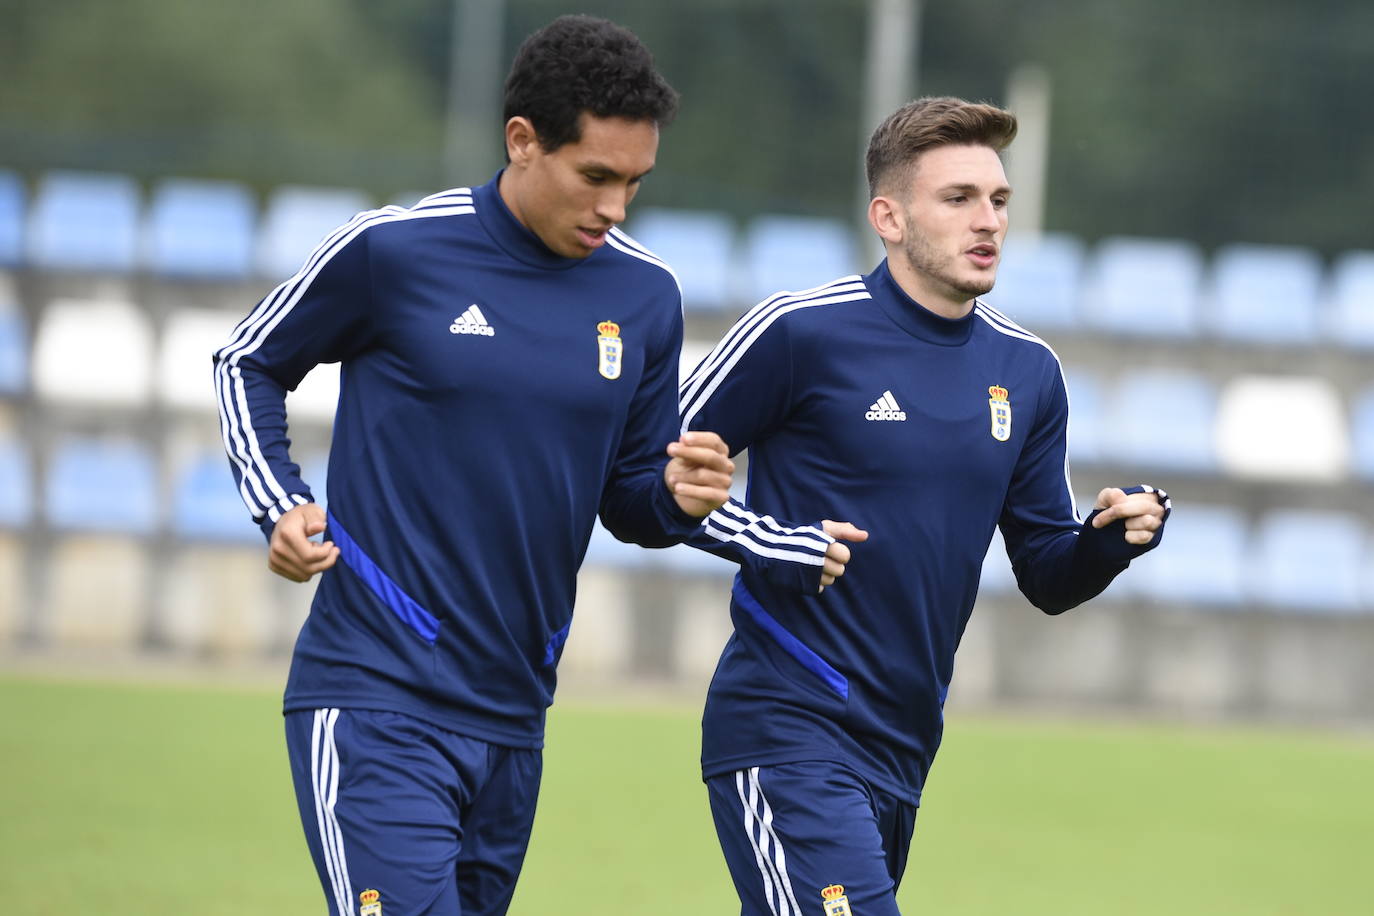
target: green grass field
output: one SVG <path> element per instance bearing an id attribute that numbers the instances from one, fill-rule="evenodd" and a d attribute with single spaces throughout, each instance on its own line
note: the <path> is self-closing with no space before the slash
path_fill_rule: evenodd
<path id="1" fill-rule="evenodd" d="M 1374 741 L 1339 735 L 954 716 L 928 788 L 900 901 L 913 914 L 1374 914 Z M 242 689 L 65 682 L 13 677 L 0 679 L 0 911 L 9 914 L 311 914 L 325 911 L 296 817 L 284 756 L 277 692 Z M 698 714 L 695 708 L 609 707 L 569 701 L 552 710 L 540 812 L 513 914 L 568 916 L 597 913 L 699 916 L 739 912 L 715 842 L 696 768 Z"/>

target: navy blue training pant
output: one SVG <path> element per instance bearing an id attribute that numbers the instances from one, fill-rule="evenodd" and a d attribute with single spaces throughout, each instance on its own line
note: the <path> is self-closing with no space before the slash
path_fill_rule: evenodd
<path id="1" fill-rule="evenodd" d="M 332 916 L 426 916 L 494 916 L 507 912 L 528 844 L 542 770 L 541 751 L 503 747 L 454 733 L 402 714 L 354 709 L 320 709 L 286 714 L 287 745 L 302 823 Z"/>
<path id="2" fill-rule="evenodd" d="M 741 916 L 899 916 L 895 896 L 905 865 L 918 809 L 874 787 L 847 767 L 826 760 L 755 767 L 715 776 L 706 780 L 719 841 L 742 904 Z"/>

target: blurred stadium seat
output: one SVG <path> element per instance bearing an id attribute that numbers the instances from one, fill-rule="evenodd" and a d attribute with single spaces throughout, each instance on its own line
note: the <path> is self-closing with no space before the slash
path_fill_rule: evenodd
<path id="1" fill-rule="evenodd" d="M 172 178 L 159 183 L 152 193 L 145 232 L 145 262 L 152 272 L 168 276 L 206 280 L 241 279 L 250 275 L 253 265 L 255 204 L 248 189 L 236 183 Z"/>
<path id="2" fill-rule="evenodd" d="M 690 311 L 717 312 L 728 310 L 737 305 L 732 295 L 734 239 L 734 226 L 729 216 L 716 212 L 645 208 L 635 213 L 630 229 L 632 237 L 670 265 L 681 283 L 685 308 Z"/>
<path id="3" fill-rule="evenodd" d="M 1087 269 L 1081 312 L 1087 325 L 1115 333 L 1134 336 L 1191 337 L 1198 332 L 1199 293 L 1203 269 L 1203 257 L 1196 245 L 1180 240 L 1113 237 L 1102 241 L 1091 255 Z"/>
<path id="4" fill-rule="evenodd" d="M 1260 520 L 1248 581 L 1251 599 L 1271 608 L 1342 612 L 1356 612 L 1362 608 L 1363 565 L 1367 558 L 1366 533 L 1360 516 L 1344 512 L 1297 509 L 1286 509 L 1269 512 Z"/>
<path id="5" fill-rule="evenodd" d="M 146 541 L 157 525 L 159 512 L 157 468 L 153 454 L 141 441 L 121 437 L 108 439 L 68 438 L 58 443 L 53 452 L 44 494 L 44 511 L 49 524 L 60 534 L 49 561 L 50 589 L 39 619 L 40 633 L 60 645 L 108 648 L 132 648 L 140 639 L 151 606 L 150 557 Z"/>
<path id="6" fill-rule="evenodd" d="M 0 435 L 0 527 L 22 530 L 28 526 L 33 516 L 34 506 L 34 482 L 31 458 L 27 447 L 20 441 L 7 435 Z"/>
<path id="7" fill-rule="evenodd" d="M 172 493 L 170 523 L 175 545 L 167 562 L 167 599 L 159 636 L 170 648 L 215 657 L 262 656 L 278 646 L 282 620 L 272 592 L 272 575 L 266 568 L 265 541 L 234 486 L 226 458 L 219 451 L 194 454 L 177 473 Z"/>
<path id="8" fill-rule="evenodd" d="M 149 400 L 154 352 L 153 332 L 146 312 L 131 303 L 104 300 L 55 300 L 43 311 L 35 334 L 33 361 L 33 391 L 42 399 L 60 402 L 140 407 Z"/>
<path id="9" fill-rule="evenodd" d="M 53 451 L 45 493 L 45 512 L 48 523 L 57 529 L 83 531 L 108 531 L 136 535 L 151 535 L 157 523 L 159 506 L 157 465 L 151 450 L 142 441 L 122 438 L 100 439 L 71 437 L 61 441 Z"/>
<path id="10" fill-rule="evenodd" d="M 1365 387 L 1356 397 L 1351 408 L 1351 462 L 1353 473 L 1367 481 L 1374 481 L 1374 386 Z"/>
<path id="11" fill-rule="evenodd" d="M 370 200 L 360 191 L 344 188 L 328 188 L 287 185 L 276 188 L 268 199 L 259 233 L 255 264 L 259 273 L 275 282 L 283 281 L 301 269 L 310 253 L 334 230 L 351 220 L 357 213 L 370 207 Z"/>
<path id="12" fill-rule="evenodd" d="M 24 184 L 18 175 L 9 171 L 0 171 L 0 266 L 16 266 L 23 258 L 24 247 L 23 243 L 26 199 Z"/>
<path id="13" fill-rule="evenodd" d="M 0 396 L 14 396 L 24 393 L 29 387 L 29 343 L 26 322 L 18 301 L 17 292 L 9 274 L 0 272 Z"/>
<path id="14" fill-rule="evenodd" d="M 1330 381 L 1319 377 L 1239 375 L 1227 381 L 1220 396 L 1216 424 L 1217 451 L 1223 473 L 1238 477 L 1325 481 L 1337 481 L 1347 473 L 1349 448 L 1345 413 L 1338 393 Z"/>
<path id="15" fill-rule="evenodd" d="M 1083 244 L 1073 236 L 1052 233 L 1042 235 L 1033 241 L 1011 238 L 1003 252 L 994 290 L 986 297 L 991 304 L 1018 323 L 1038 333 L 1040 329 L 1073 328 L 1081 324 L 1078 310 L 1084 258 Z"/>
<path id="16" fill-rule="evenodd" d="M 1234 507 L 1201 505 L 1189 503 L 1184 509 L 1171 515 L 1162 542 L 1141 564 L 1137 584 L 1141 592 L 1159 601 L 1187 604 L 1240 606 L 1246 598 L 1246 582 L 1251 573 L 1249 529 L 1244 514 Z"/>
<path id="17" fill-rule="evenodd" d="M 216 396 L 212 376 L 212 353 L 229 341 L 231 331 L 242 316 L 222 310 L 187 308 L 170 312 L 165 322 L 159 348 L 156 377 L 158 396 L 166 404 L 173 407 L 213 414 L 216 410 Z"/>
<path id="18" fill-rule="evenodd" d="M 0 435 L 0 646 L 8 643 L 21 629 L 25 615 L 25 599 L 29 578 L 33 573 L 28 561 L 26 546 L 30 540 L 30 525 L 34 511 L 32 463 L 27 447 L 19 441 L 6 435 Z"/>
<path id="19" fill-rule="evenodd" d="M 197 455 L 180 470 L 173 485 L 171 505 L 171 530 L 182 541 L 239 542 L 262 546 L 263 538 L 233 483 L 233 477 L 223 452 Z"/>
<path id="20" fill-rule="evenodd" d="M 762 215 L 749 222 L 744 242 L 746 286 L 744 292 L 749 305 L 781 291 L 803 291 L 845 276 L 862 272 L 859 254 L 853 234 L 846 225 L 838 221 L 818 218 L 776 215 Z"/>
<path id="21" fill-rule="evenodd" d="M 139 240 L 139 190 L 132 177 L 106 173 L 54 171 L 43 176 L 33 202 L 28 229 L 28 258 L 36 267 L 51 270 L 131 272 L 136 266 Z"/>
<path id="22" fill-rule="evenodd" d="M 1217 470 L 1214 428 L 1217 406 L 1217 393 L 1214 385 L 1202 374 L 1185 369 L 1160 369 L 1124 370 L 1118 377 L 1105 414 L 1108 419 L 1104 445 L 1110 459 L 1124 466 L 1211 474 Z"/>
<path id="23" fill-rule="evenodd" d="M 1310 344 L 1316 340 L 1320 329 L 1318 306 L 1322 277 L 1322 264 L 1315 251 L 1298 247 L 1233 244 L 1220 248 L 1214 257 L 1202 311 L 1203 321 L 1207 328 L 1223 339 L 1237 342 L 1294 345 Z"/>
<path id="24" fill-rule="evenodd" d="M 1325 329 L 1326 338 L 1339 345 L 1367 349 L 1374 348 L 1374 251 L 1348 251 L 1338 258 L 1330 273 L 1329 299 L 1326 316 Z"/>
<path id="25" fill-rule="evenodd" d="M 1109 434 L 1102 382 L 1094 372 L 1078 368 L 1065 368 L 1064 372 L 1070 406 L 1068 437 L 1068 456 L 1071 462 L 1095 464 L 1104 460 L 1104 440 Z"/>

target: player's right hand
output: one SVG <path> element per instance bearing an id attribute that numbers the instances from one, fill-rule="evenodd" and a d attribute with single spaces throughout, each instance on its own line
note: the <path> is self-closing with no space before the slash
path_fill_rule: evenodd
<path id="1" fill-rule="evenodd" d="M 844 542 L 862 542 L 868 539 L 868 532 L 848 522 L 838 522 L 830 520 L 822 520 L 822 527 L 825 533 L 836 539 L 829 545 L 825 557 L 820 589 L 823 593 L 825 587 L 832 584 L 843 574 L 851 557 L 851 552 Z"/>
<path id="2" fill-rule="evenodd" d="M 281 516 L 273 530 L 269 546 L 268 568 L 274 573 L 295 582 L 306 582 L 317 573 L 334 566 L 339 554 L 339 548 L 328 540 L 317 544 L 309 538 L 324 531 L 326 526 L 325 512 L 318 504 L 308 503 L 293 508 Z"/>

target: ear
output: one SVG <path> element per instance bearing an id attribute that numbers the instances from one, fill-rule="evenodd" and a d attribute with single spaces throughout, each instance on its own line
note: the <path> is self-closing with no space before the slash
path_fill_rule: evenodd
<path id="1" fill-rule="evenodd" d="M 523 168 L 528 165 L 539 146 L 538 136 L 531 121 L 523 116 L 517 116 L 510 119 L 505 126 L 505 139 L 507 154 L 512 165 Z"/>
<path id="2" fill-rule="evenodd" d="M 884 196 L 879 196 L 871 199 L 868 210 L 868 220 L 878 234 L 886 243 L 899 244 L 903 241 L 905 229 L 905 215 L 899 203 L 892 199 Z"/>

